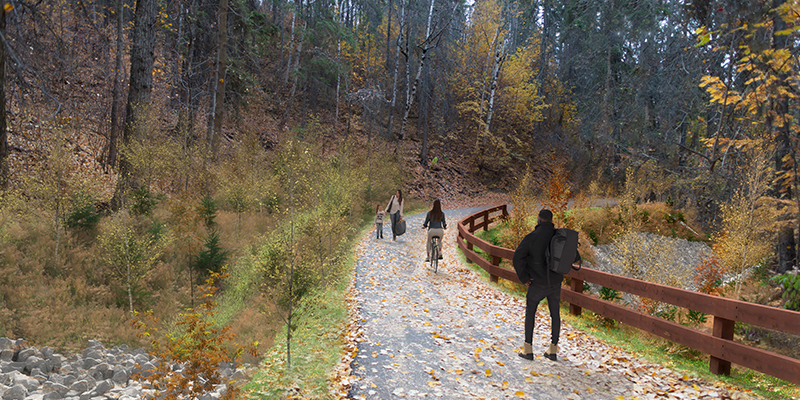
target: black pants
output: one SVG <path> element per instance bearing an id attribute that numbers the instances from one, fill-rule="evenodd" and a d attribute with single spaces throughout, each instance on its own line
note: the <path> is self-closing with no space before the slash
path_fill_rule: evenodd
<path id="1" fill-rule="evenodd" d="M 397 233 L 396 226 L 400 220 L 400 211 L 390 214 L 391 224 L 392 234 L 393 232 L 393 238 L 397 237 L 396 231 Z"/>
<path id="2" fill-rule="evenodd" d="M 561 287 L 558 285 L 549 287 L 545 285 L 539 285 L 534 283 L 529 286 L 526 297 L 525 338 L 526 343 L 533 343 L 533 334 L 535 322 L 535 314 L 539 303 L 545 298 L 547 298 L 551 321 L 551 342 L 558 345 L 561 321 L 560 320 L 560 307 L 559 309 Z"/>

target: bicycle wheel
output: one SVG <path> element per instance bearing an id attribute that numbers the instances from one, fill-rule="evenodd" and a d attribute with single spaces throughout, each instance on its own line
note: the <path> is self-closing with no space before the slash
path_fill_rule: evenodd
<path id="1" fill-rule="evenodd" d="M 435 274 L 438 270 L 439 246 L 439 243 L 438 238 L 434 238 L 433 241 L 431 252 L 431 265 Z"/>

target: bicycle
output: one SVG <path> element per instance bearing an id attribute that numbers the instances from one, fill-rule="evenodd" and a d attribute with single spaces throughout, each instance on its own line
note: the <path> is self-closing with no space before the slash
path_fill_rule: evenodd
<path id="1" fill-rule="evenodd" d="M 440 237 L 434 235 L 431 239 L 431 245 L 430 264 L 435 274 L 438 270 L 438 261 L 440 257 L 439 253 L 440 251 L 439 240 L 440 242 Z"/>

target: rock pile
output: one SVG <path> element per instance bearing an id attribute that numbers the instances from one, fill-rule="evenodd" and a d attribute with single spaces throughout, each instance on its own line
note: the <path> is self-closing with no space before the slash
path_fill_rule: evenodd
<path id="1" fill-rule="evenodd" d="M 65 356 L 54 352 L 52 348 L 46 347 L 39 349 L 32 347 L 27 347 L 23 339 L 13 340 L 6 338 L 0 338 L 0 395 L 3 400 L 52 400 L 56 399 L 77 400 L 130 400 L 155 397 L 155 391 L 144 387 L 141 383 L 130 379 L 135 375 L 146 377 L 153 373 L 159 361 L 149 355 L 142 349 L 131 350 L 125 345 L 107 349 L 99 341 L 91 340 L 81 354 Z M 225 379 L 243 379 L 244 375 L 242 370 L 236 370 L 232 365 L 226 365 L 220 372 Z M 211 400 L 219 398 L 226 389 L 225 385 L 220 385 L 212 392 L 207 393 L 200 399 Z M 171 369 L 176 373 L 180 373 L 182 366 L 174 364 Z"/>

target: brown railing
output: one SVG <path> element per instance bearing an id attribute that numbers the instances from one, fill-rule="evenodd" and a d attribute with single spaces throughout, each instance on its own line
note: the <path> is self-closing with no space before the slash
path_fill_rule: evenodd
<path id="1" fill-rule="evenodd" d="M 733 341 L 735 321 L 800 336 L 800 312 L 781 309 L 719 297 L 611 274 L 583 267 L 580 271 L 570 271 L 570 287 L 562 287 L 561 299 L 568 303 L 571 314 L 580 315 L 582 308 L 710 355 L 710 369 L 712 373 L 729 375 L 732 363 L 776 377 L 795 384 L 800 384 L 800 360 Z M 489 273 L 493 282 L 501 278 L 521 284 L 514 271 L 500 266 L 501 259 L 512 260 L 514 250 L 493 245 L 475 236 L 474 232 L 479 229 L 488 230 L 490 224 L 508 215 L 506 204 L 471 215 L 458 223 L 458 245 L 464 253 L 468 261 L 476 263 Z M 612 289 L 707 314 L 713 316 L 713 332 L 709 334 L 582 293 L 584 281 Z M 489 261 L 473 250 L 475 246 L 489 255 Z"/>

